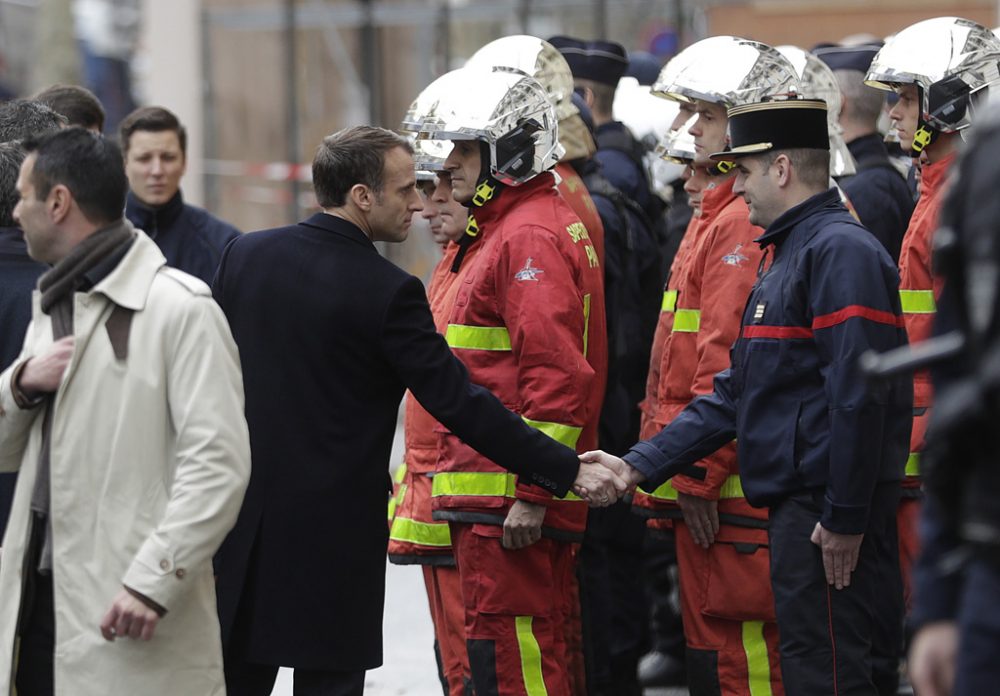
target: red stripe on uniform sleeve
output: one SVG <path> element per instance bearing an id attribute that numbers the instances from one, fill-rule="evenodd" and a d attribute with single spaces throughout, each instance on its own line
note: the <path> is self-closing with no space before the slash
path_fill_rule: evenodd
<path id="1" fill-rule="evenodd" d="M 813 331 L 807 327 L 781 326 L 770 326 L 750 325 L 743 328 L 743 338 L 805 339 L 813 338 Z"/>
<path id="2" fill-rule="evenodd" d="M 813 330 L 829 328 L 844 322 L 851 318 L 857 317 L 880 323 L 887 324 L 899 328 L 904 328 L 904 319 L 890 312 L 882 311 L 859 305 L 851 305 L 835 312 L 813 318 L 812 326 Z"/>

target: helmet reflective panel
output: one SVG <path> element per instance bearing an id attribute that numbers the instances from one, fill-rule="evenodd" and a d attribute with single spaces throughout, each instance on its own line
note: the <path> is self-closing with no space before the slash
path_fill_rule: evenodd
<path id="1" fill-rule="evenodd" d="M 539 38 L 527 35 L 512 35 L 495 40 L 483 46 L 467 60 L 465 67 L 476 67 L 481 69 L 508 68 L 534 78 L 542 85 L 555 107 L 557 120 L 563 120 L 580 112 L 572 103 L 571 98 L 574 88 L 574 79 L 569 65 L 559 50 L 548 42 Z"/>
<path id="2" fill-rule="evenodd" d="M 413 155 L 418 178 L 433 178 L 436 173 L 444 170 L 444 162 L 452 147 L 451 142 L 444 140 L 436 140 L 417 138 L 412 143 L 414 150 Z M 425 173 L 430 176 L 420 176 Z"/>
<path id="3" fill-rule="evenodd" d="M 868 86 L 889 90 L 900 84 L 914 84 L 919 88 L 921 103 L 921 123 L 941 132 L 956 132 L 971 125 L 970 111 L 971 95 L 996 82 L 1000 76 L 1000 41 L 991 30 L 970 20 L 953 17 L 938 17 L 913 24 L 890 38 L 874 58 L 866 78 Z"/>
<path id="4" fill-rule="evenodd" d="M 728 108 L 745 104 L 759 102 L 769 97 L 788 96 L 798 93 L 798 80 L 793 66 L 777 50 L 763 43 L 731 36 L 718 36 L 702 40 L 687 48 L 666 65 L 652 92 L 669 99 L 688 102 L 699 100 L 720 104 Z"/>
<path id="5" fill-rule="evenodd" d="M 665 134 L 660 140 L 655 150 L 655 154 L 663 160 L 677 164 L 686 164 L 692 162 L 695 157 L 695 151 L 694 136 L 689 133 L 698 117 L 695 113 L 682 126 Z"/>
<path id="6" fill-rule="evenodd" d="M 516 72 L 467 67 L 442 75 L 428 89 L 433 87 L 438 97 L 423 117 L 418 127 L 414 128 L 420 138 L 435 140 L 478 140 L 487 144 L 490 152 L 490 172 L 495 179 L 507 185 L 518 185 L 555 166 L 564 152 L 558 141 L 558 128 L 554 108 L 545 91 L 535 79 Z"/>
<path id="7" fill-rule="evenodd" d="M 798 73 L 801 96 L 807 99 L 821 99 L 827 104 L 827 116 L 831 158 L 830 163 L 830 174 L 834 177 L 846 176 L 856 173 L 855 161 L 845 142 L 839 120 L 842 102 L 842 98 L 838 82 L 832 70 L 818 57 L 798 47 L 787 45 L 777 47 L 778 51 L 788 59 Z"/>

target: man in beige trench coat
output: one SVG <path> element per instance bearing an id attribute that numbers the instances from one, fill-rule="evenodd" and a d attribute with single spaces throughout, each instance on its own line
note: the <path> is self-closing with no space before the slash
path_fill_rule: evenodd
<path id="1" fill-rule="evenodd" d="M 155 244 L 121 217 L 127 188 L 120 151 L 113 143 L 75 127 L 29 142 L 17 185 L 21 198 L 15 211 L 32 257 L 54 267 L 40 279 L 22 355 L 0 377 L 0 470 L 21 472 L 0 560 L 0 694 L 58 694 L 62 696 L 131 696 L 135 694 L 221 695 L 225 693 L 211 558 L 238 514 L 249 473 L 250 458 L 238 354 L 223 316 L 203 282 L 167 266 Z"/>

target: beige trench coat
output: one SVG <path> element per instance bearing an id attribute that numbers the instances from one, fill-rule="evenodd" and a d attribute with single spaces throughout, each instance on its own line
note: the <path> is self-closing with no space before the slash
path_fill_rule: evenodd
<path id="1" fill-rule="evenodd" d="M 51 496 L 56 627 L 55 693 L 61 696 L 218 695 L 225 693 L 211 558 L 237 517 L 249 475 L 250 455 L 237 350 L 224 317 L 203 282 L 164 266 L 165 258 L 149 238 L 141 233 L 119 265 L 89 293 L 77 293 L 74 305 L 75 350 L 52 405 Z M 30 525 L 30 500 L 39 457 L 43 408 L 20 410 L 13 400 L 10 385 L 11 368 L 0 376 L 0 470 L 21 472 L 0 559 L 0 694 L 13 693 L 13 660 L 23 575 L 32 571 L 22 566 Z M 151 641 L 102 639 L 98 625 L 124 583 L 168 609 Z M 105 325 L 114 304 L 134 310 L 125 360 L 116 358 Z M 40 312 L 37 292 L 20 362 L 53 343 L 49 317 Z"/>

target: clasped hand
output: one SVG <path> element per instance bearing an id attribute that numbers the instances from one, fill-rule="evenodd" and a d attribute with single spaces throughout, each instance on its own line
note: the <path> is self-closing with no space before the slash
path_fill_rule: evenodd
<path id="1" fill-rule="evenodd" d="M 612 504 L 634 489 L 644 478 L 640 473 L 620 458 L 599 450 L 586 452 L 580 455 L 580 467 L 572 490 L 592 506 L 604 507 Z"/>

